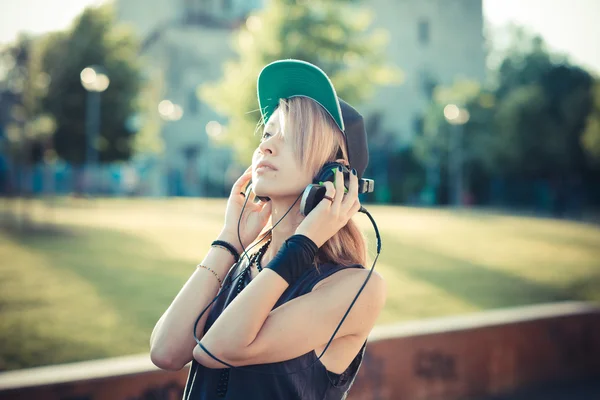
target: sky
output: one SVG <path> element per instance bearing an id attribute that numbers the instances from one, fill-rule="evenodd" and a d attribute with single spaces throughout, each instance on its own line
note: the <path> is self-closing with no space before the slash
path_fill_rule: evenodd
<path id="1" fill-rule="evenodd" d="M 524 26 L 533 32 L 541 35 L 552 50 L 567 54 L 574 62 L 600 75 L 600 24 L 596 24 L 600 11 L 600 0 L 483 0 L 484 16 L 493 26 L 500 26 L 512 22 Z M 2 0 L 0 4 L 0 44 L 12 41 L 19 31 L 38 33 L 65 28 L 86 6 L 101 3 L 107 0 L 22 0 L 18 1 Z"/>

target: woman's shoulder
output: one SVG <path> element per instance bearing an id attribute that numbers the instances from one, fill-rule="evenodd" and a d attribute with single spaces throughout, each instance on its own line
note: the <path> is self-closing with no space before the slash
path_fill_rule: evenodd
<path id="1" fill-rule="evenodd" d="M 384 296 L 387 288 L 384 278 L 378 271 L 370 270 L 359 264 L 355 264 L 344 266 L 328 263 L 319 266 L 323 270 L 330 272 L 311 289 L 313 291 L 325 288 L 331 288 L 336 287 L 342 290 L 361 287 L 364 282 L 368 281 L 362 293 L 367 293 L 367 296 L 373 295 L 379 297 L 382 293 Z M 356 287 L 359 282 L 360 286 Z"/>
<path id="2" fill-rule="evenodd" d="M 385 305 L 387 294 L 387 287 L 384 278 L 376 271 L 358 267 L 354 268 L 343 268 L 325 279 L 315 286 L 310 294 L 316 304 L 332 304 L 328 309 L 335 315 L 349 310 L 348 306 L 352 304 L 352 310 L 350 314 L 349 323 L 350 334 L 363 339 L 367 337 L 376 321 L 376 319 Z M 337 300 L 331 303 L 331 299 Z"/>

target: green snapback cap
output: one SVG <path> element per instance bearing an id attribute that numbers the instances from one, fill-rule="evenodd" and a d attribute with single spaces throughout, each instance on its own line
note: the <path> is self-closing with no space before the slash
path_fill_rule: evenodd
<path id="1" fill-rule="evenodd" d="M 339 101 L 334 86 L 326 74 L 319 67 L 301 60 L 287 59 L 273 62 L 264 67 L 258 77 L 257 90 L 259 105 L 265 125 L 279 104 L 279 100 L 299 96 L 311 98 L 318 103 L 330 114 L 340 130 L 344 132 L 345 128 Z"/>
<path id="2" fill-rule="evenodd" d="M 299 96 L 310 98 L 322 106 L 331 116 L 344 135 L 350 165 L 355 168 L 359 179 L 361 179 L 369 161 L 369 155 L 366 130 L 363 116 L 349 104 L 337 96 L 333 85 L 325 73 L 317 66 L 301 60 L 288 59 L 273 62 L 264 67 L 258 76 L 257 91 L 259 104 L 265 125 L 279 104 L 279 99 L 287 99 Z M 360 193 L 373 191 L 373 180 L 363 180 L 365 185 L 364 190 L 359 189 Z M 337 157 L 342 158 L 339 152 Z"/>

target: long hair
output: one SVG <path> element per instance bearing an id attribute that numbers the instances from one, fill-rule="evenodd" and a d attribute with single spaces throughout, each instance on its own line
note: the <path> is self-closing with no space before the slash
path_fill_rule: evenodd
<path id="1" fill-rule="evenodd" d="M 293 144 L 298 161 L 307 167 L 313 177 L 317 174 L 324 164 L 340 158 L 337 150 L 341 150 L 343 160 L 347 163 L 348 159 L 346 146 L 343 134 L 326 110 L 310 98 L 297 96 L 286 100 L 280 99 L 279 106 L 282 113 L 279 117 L 284 119 L 287 132 L 294 140 Z M 344 266 L 358 264 L 365 266 L 367 261 L 367 243 L 364 236 L 354 221 L 350 219 L 346 225 L 342 228 L 320 247 L 315 259 L 316 264 L 331 263 Z M 262 230 L 267 233 L 261 235 L 253 244 L 270 239 L 272 234 L 268 232 L 272 227 L 272 222 Z"/>

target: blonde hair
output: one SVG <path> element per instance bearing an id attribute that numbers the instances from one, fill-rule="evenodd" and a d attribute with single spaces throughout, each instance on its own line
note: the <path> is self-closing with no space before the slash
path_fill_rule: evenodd
<path id="1" fill-rule="evenodd" d="M 343 134 L 327 111 L 312 99 L 305 97 L 293 97 L 287 100 L 281 99 L 279 103 L 279 107 L 287 132 L 294 140 L 295 153 L 300 164 L 306 166 L 313 177 L 317 174 L 324 164 L 336 160 L 340 147 L 342 152 L 342 158 L 347 164 L 348 158 L 346 146 Z M 367 259 L 367 243 L 364 236 L 354 221 L 350 219 L 346 225 L 342 228 L 320 247 L 315 260 L 317 266 L 324 263 L 331 263 L 345 266 L 355 264 L 366 265 Z M 270 230 L 273 226 L 268 226 L 263 230 L 264 234 L 260 236 L 252 245 L 271 238 Z"/>

